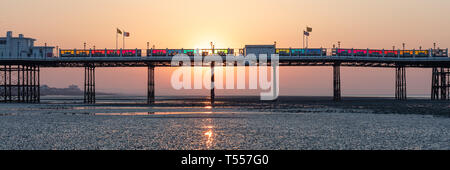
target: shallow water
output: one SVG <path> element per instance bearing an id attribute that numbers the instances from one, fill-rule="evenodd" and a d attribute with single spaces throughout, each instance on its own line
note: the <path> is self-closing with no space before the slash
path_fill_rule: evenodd
<path id="1" fill-rule="evenodd" d="M 206 98 L 158 97 L 156 103 L 152 105 L 144 104 L 145 98 L 141 97 L 127 96 L 104 98 L 94 105 L 85 105 L 80 103 L 82 97 L 64 96 L 47 96 L 42 99 L 43 104 L 0 104 L 0 149 L 257 149 L 375 149 L 450 149 L 450 102 L 434 102 L 418 99 L 405 102 L 386 98 L 344 98 L 343 102 L 336 103 L 325 97 L 281 97 L 277 102 L 261 102 L 255 97 L 219 97 L 213 107 Z"/>

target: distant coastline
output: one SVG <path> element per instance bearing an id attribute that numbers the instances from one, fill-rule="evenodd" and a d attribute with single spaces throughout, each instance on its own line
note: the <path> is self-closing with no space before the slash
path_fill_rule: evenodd
<path id="1" fill-rule="evenodd" d="M 47 85 L 42 85 L 40 88 L 40 93 L 42 96 L 51 95 L 84 95 L 84 91 L 80 89 L 77 85 L 71 85 L 66 88 L 60 88 L 50 87 Z M 108 93 L 96 92 L 97 95 L 113 95 L 112 93 Z"/>

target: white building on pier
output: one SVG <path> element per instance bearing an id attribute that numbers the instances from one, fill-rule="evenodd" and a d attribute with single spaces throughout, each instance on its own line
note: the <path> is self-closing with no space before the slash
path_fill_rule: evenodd
<path id="1" fill-rule="evenodd" d="M 54 47 L 48 46 L 34 46 L 34 41 L 36 41 L 36 39 L 24 37 L 24 35 L 20 33 L 18 37 L 13 37 L 13 35 L 12 31 L 8 31 L 6 35 L 6 37 L 0 37 L 0 58 L 38 58 L 53 57 L 53 51 Z"/>

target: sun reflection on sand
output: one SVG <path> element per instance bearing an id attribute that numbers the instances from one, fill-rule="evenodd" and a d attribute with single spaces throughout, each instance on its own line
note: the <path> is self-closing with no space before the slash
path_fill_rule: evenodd
<path id="1" fill-rule="evenodd" d="M 206 138 L 206 147 L 209 149 L 212 145 L 214 140 L 213 135 L 213 130 L 211 129 L 207 130 L 209 131 L 204 132 L 204 134 Z"/>
<path id="2" fill-rule="evenodd" d="M 212 133 L 212 129 L 211 129 L 204 133 L 205 137 L 206 135 L 209 141 L 210 140 L 212 136 L 213 132 Z"/>
<path id="3" fill-rule="evenodd" d="M 204 135 L 206 139 L 205 144 L 206 144 L 206 148 L 208 149 L 213 145 L 214 139 L 214 130 L 213 132 L 214 126 L 210 125 L 207 126 L 205 126 L 203 127 L 207 129 L 207 130 L 203 132 L 203 136 Z M 210 123 L 213 121 L 210 119 L 205 120 Z"/>

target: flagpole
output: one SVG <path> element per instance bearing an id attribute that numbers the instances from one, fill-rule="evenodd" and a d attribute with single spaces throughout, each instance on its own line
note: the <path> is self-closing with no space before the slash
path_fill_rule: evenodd
<path id="1" fill-rule="evenodd" d="M 302 48 L 305 48 L 305 34 L 304 29 L 302 33 L 303 37 L 303 44 Z"/>
<path id="2" fill-rule="evenodd" d="M 118 48 L 118 32 L 116 28 L 116 51 Z"/>
<path id="3" fill-rule="evenodd" d="M 125 49 L 125 35 L 126 31 L 124 29 L 122 36 L 123 34 L 123 48 L 121 49 Z"/>
<path id="4" fill-rule="evenodd" d="M 308 26 L 306 25 L 306 30 L 304 31 L 305 38 L 306 40 L 305 39 L 306 43 L 305 43 L 305 47 L 303 47 L 307 49 L 308 48 L 308 37 L 309 37 L 309 34 L 306 34 L 306 35 L 305 34 L 307 32 L 309 33 L 308 31 Z M 305 31 L 307 31 L 305 32 Z"/>
<path id="5" fill-rule="evenodd" d="M 307 36 L 306 37 L 306 48 L 308 48 L 309 44 L 308 46 L 309 35 Z"/>

